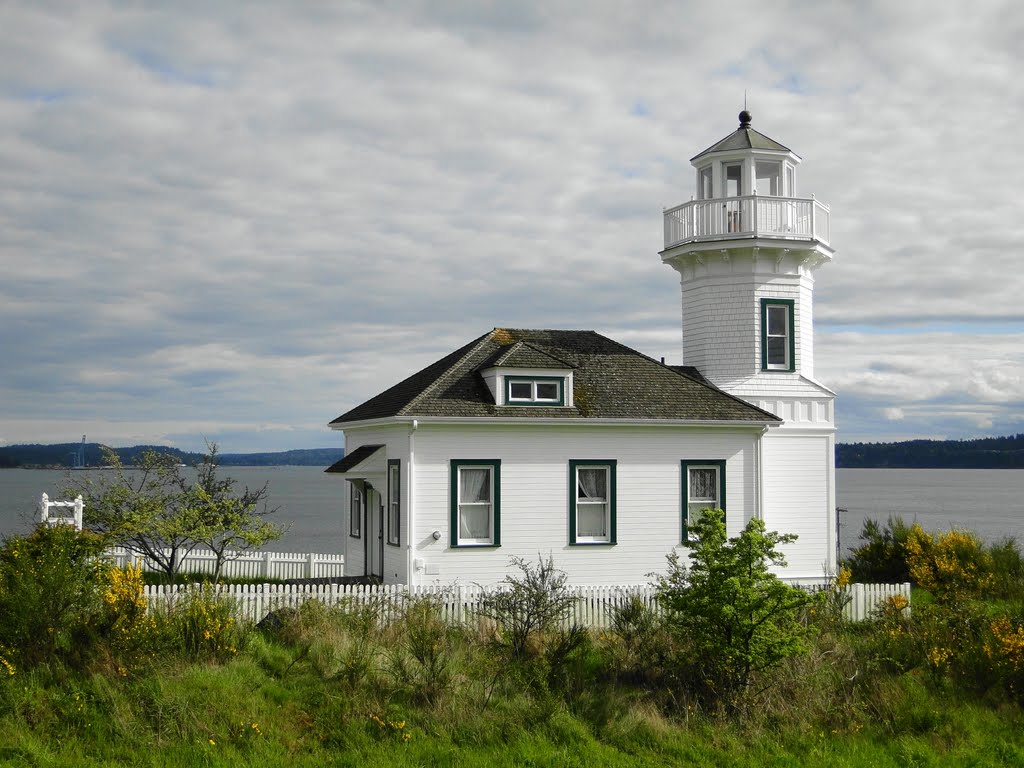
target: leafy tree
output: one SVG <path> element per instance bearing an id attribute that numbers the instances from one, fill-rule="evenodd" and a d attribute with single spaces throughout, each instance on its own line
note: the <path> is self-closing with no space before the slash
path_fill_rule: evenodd
<path id="1" fill-rule="evenodd" d="M 84 488 L 76 488 L 86 499 L 83 524 L 89 530 L 101 534 L 113 544 L 120 545 L 147 559 L 172 582 L 177 573 L 182 559 L 199 544 L 197 536 L 203 530 L 195 510 L 187 504 L 189 486 L 175 457 L 150 450 L 143 452 L 134 465 L 126 466 L 114 450 L 103 447 L 103 460 L 108 469 L 96 479 L 86 479 Z"/>
<path id="2" fill-rule="evenodd" d="M 795 535 L 766 532 L 763 521 L 753 518 L 737 537 L 728 539 L 722 510 L 707 510 L 690 529 L 695 541 L 691 546 L 689 567 L 681 563 L 677 553 L 670 554 L 668 573 L 657 580 L 658 599 L 665 610 L 668 629 L 679 641 L 683 656 L 677 662 L 697 694 L 709 704 L 721 703 L 732 710 L 747 692 L 754 677 L 779 665 L 784 659 L 804 653 L 807 630 L 802 620 L 805 610 L 815 598 L 801 590 L 786 584 L 771 572 L 769 567 L 786 565 L 778 546 L 796 541 Z"/>
<path id="3" fill-rule="evenodd" d="M 256 548 L 281 536 L 284 530 L 263 518 L 274 511 L 266 508 L 267 487 L 236 493 L 234 480 L 217 475 L 217 445 L 210 443 L 206 455 L 196 469 L 197 477 L 194 484 L 187 479 L 176 456 L 145 450 L 131 467 L 124 465 L 116 451 L 104 447 L 104 461 L 109 469 L 96 480 L 86 480 L 86 488 L 74 489 L 86 498 L 84 525 L 89 529 L 147 559 L 172 583 L 179 571 L 182 560 L 201 544 L 211 548 L 217 557 L 216 572 L 217 578 L 231 548 L 242 550 Z"/>
<path id="4" fill-rule="evenodd" d="M 224 563 L 229 559 L 247 551 L 258 549 L 271 541 L 279 539 L 285 533 L 283 527 L 267 520 L 267 516 L 278 510 L 267 507 L 267 483 L 256 489 L 245 488 L 239 493 L 235 491 L 236 481 L 229 477 L 218 477 L 218 446 L 209 442 L 207 453 L 196 467 L 197 479 L 186 501 L 189 511 L 189 517 L 196 520 L 200 526 L 195 535 L 198 542 L 211 550 L 216 557 L 214 579 L 219 580 Z"/>

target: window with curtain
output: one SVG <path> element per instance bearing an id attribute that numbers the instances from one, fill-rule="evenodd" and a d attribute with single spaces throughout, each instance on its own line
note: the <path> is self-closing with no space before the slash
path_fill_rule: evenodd
<path id="1" fill-rule="evenodd" d="M 451 465 L 452 497 L 452 546 L 498 546 L 500 542 L 499 536 L 500 460 L 474 461 L 453 460 Z"/>
<path id="2" fill-rule="evenodd" d="M 725 509 L 725 460 L 686 461 L 685 459 L 682 463 L 683 493 L 683 509 L 682 538 L 684 542 L 690 540 L 689 530 L 706 509 Z"/>
<path id="3" fill-rule="evenodd" d="M 570 474 L 573 484 L 573 492 L 570 498 L 570 538 L 572 544 L 602 544 L 615 543 L 615 465 L 614 461 L 590 460 L 575 460 L 570 462 Z"/>

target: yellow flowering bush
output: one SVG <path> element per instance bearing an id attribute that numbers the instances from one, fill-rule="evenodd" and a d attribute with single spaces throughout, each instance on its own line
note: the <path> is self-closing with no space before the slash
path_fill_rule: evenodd
<path id="1" fill-rule="evenodd" d="M 106 614 L 107 639 L 112 649 L 120 656 L 135 656 L 149 650 L 155 639 L 156 623 L 153 617 L 147 614 L 147 604 L 141 567 L 129 565 L 125 568 L 108 567 L 102 574 L 102 599 Z"/>
<path id="2" fill-rule="evenodd" d="M 985 655 L 1002 677 L 1004 685 L 1017 696 L 1024 696 L 1024 624 L 1013 621 L 1004 616 L 992 621 L 989 628 L 992 636 L 984 643 Z"/>
<path id="3" fill-rule="evenodd" d="M 955 602 L 978 597 L 993 585 L 992 564 L 991 557 L 980 540 L 973 532 L 955 529 L 936 535 L 927 532 L 916 522 L 911 529 L 905 545 L 908 566 L 912 580 L 919 586 L 931 592 L 938 600 Z"/>

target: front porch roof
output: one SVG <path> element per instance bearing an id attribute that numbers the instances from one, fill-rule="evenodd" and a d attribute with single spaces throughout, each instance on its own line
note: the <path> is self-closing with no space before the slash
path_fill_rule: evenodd
<path id="1" fill-rule="evenodd" d="M 365 445 L 359 447 L 325 470 L 325 473 L 334 473 L 339 474 L 346 473 L 355 468 L 368 459 L 379 450 L 385 447 L 382 443 L 377 445 Z"/>

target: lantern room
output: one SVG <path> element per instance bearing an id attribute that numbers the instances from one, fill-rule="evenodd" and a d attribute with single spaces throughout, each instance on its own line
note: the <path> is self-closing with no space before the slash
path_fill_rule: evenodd
<path id="1" fill-rule="evenodd" d="M 685 204 L 665 210 L 665 251 L 681 245 L 698 244 L 687 251 L 702 250 L 699 244 L 724 239 L 746 238 L 800 241 L 822 246 L 819 250 L 824 258 L 830 256 L 830 212 L 828 206 L 814 199 L 797 197 L 796 169 L 802 159 L 785 146 L 752 128 L 752 114 L 744 109 L 739 115 L 739 128 L 690 160 L 696 171 L 696 198 Z"/>

